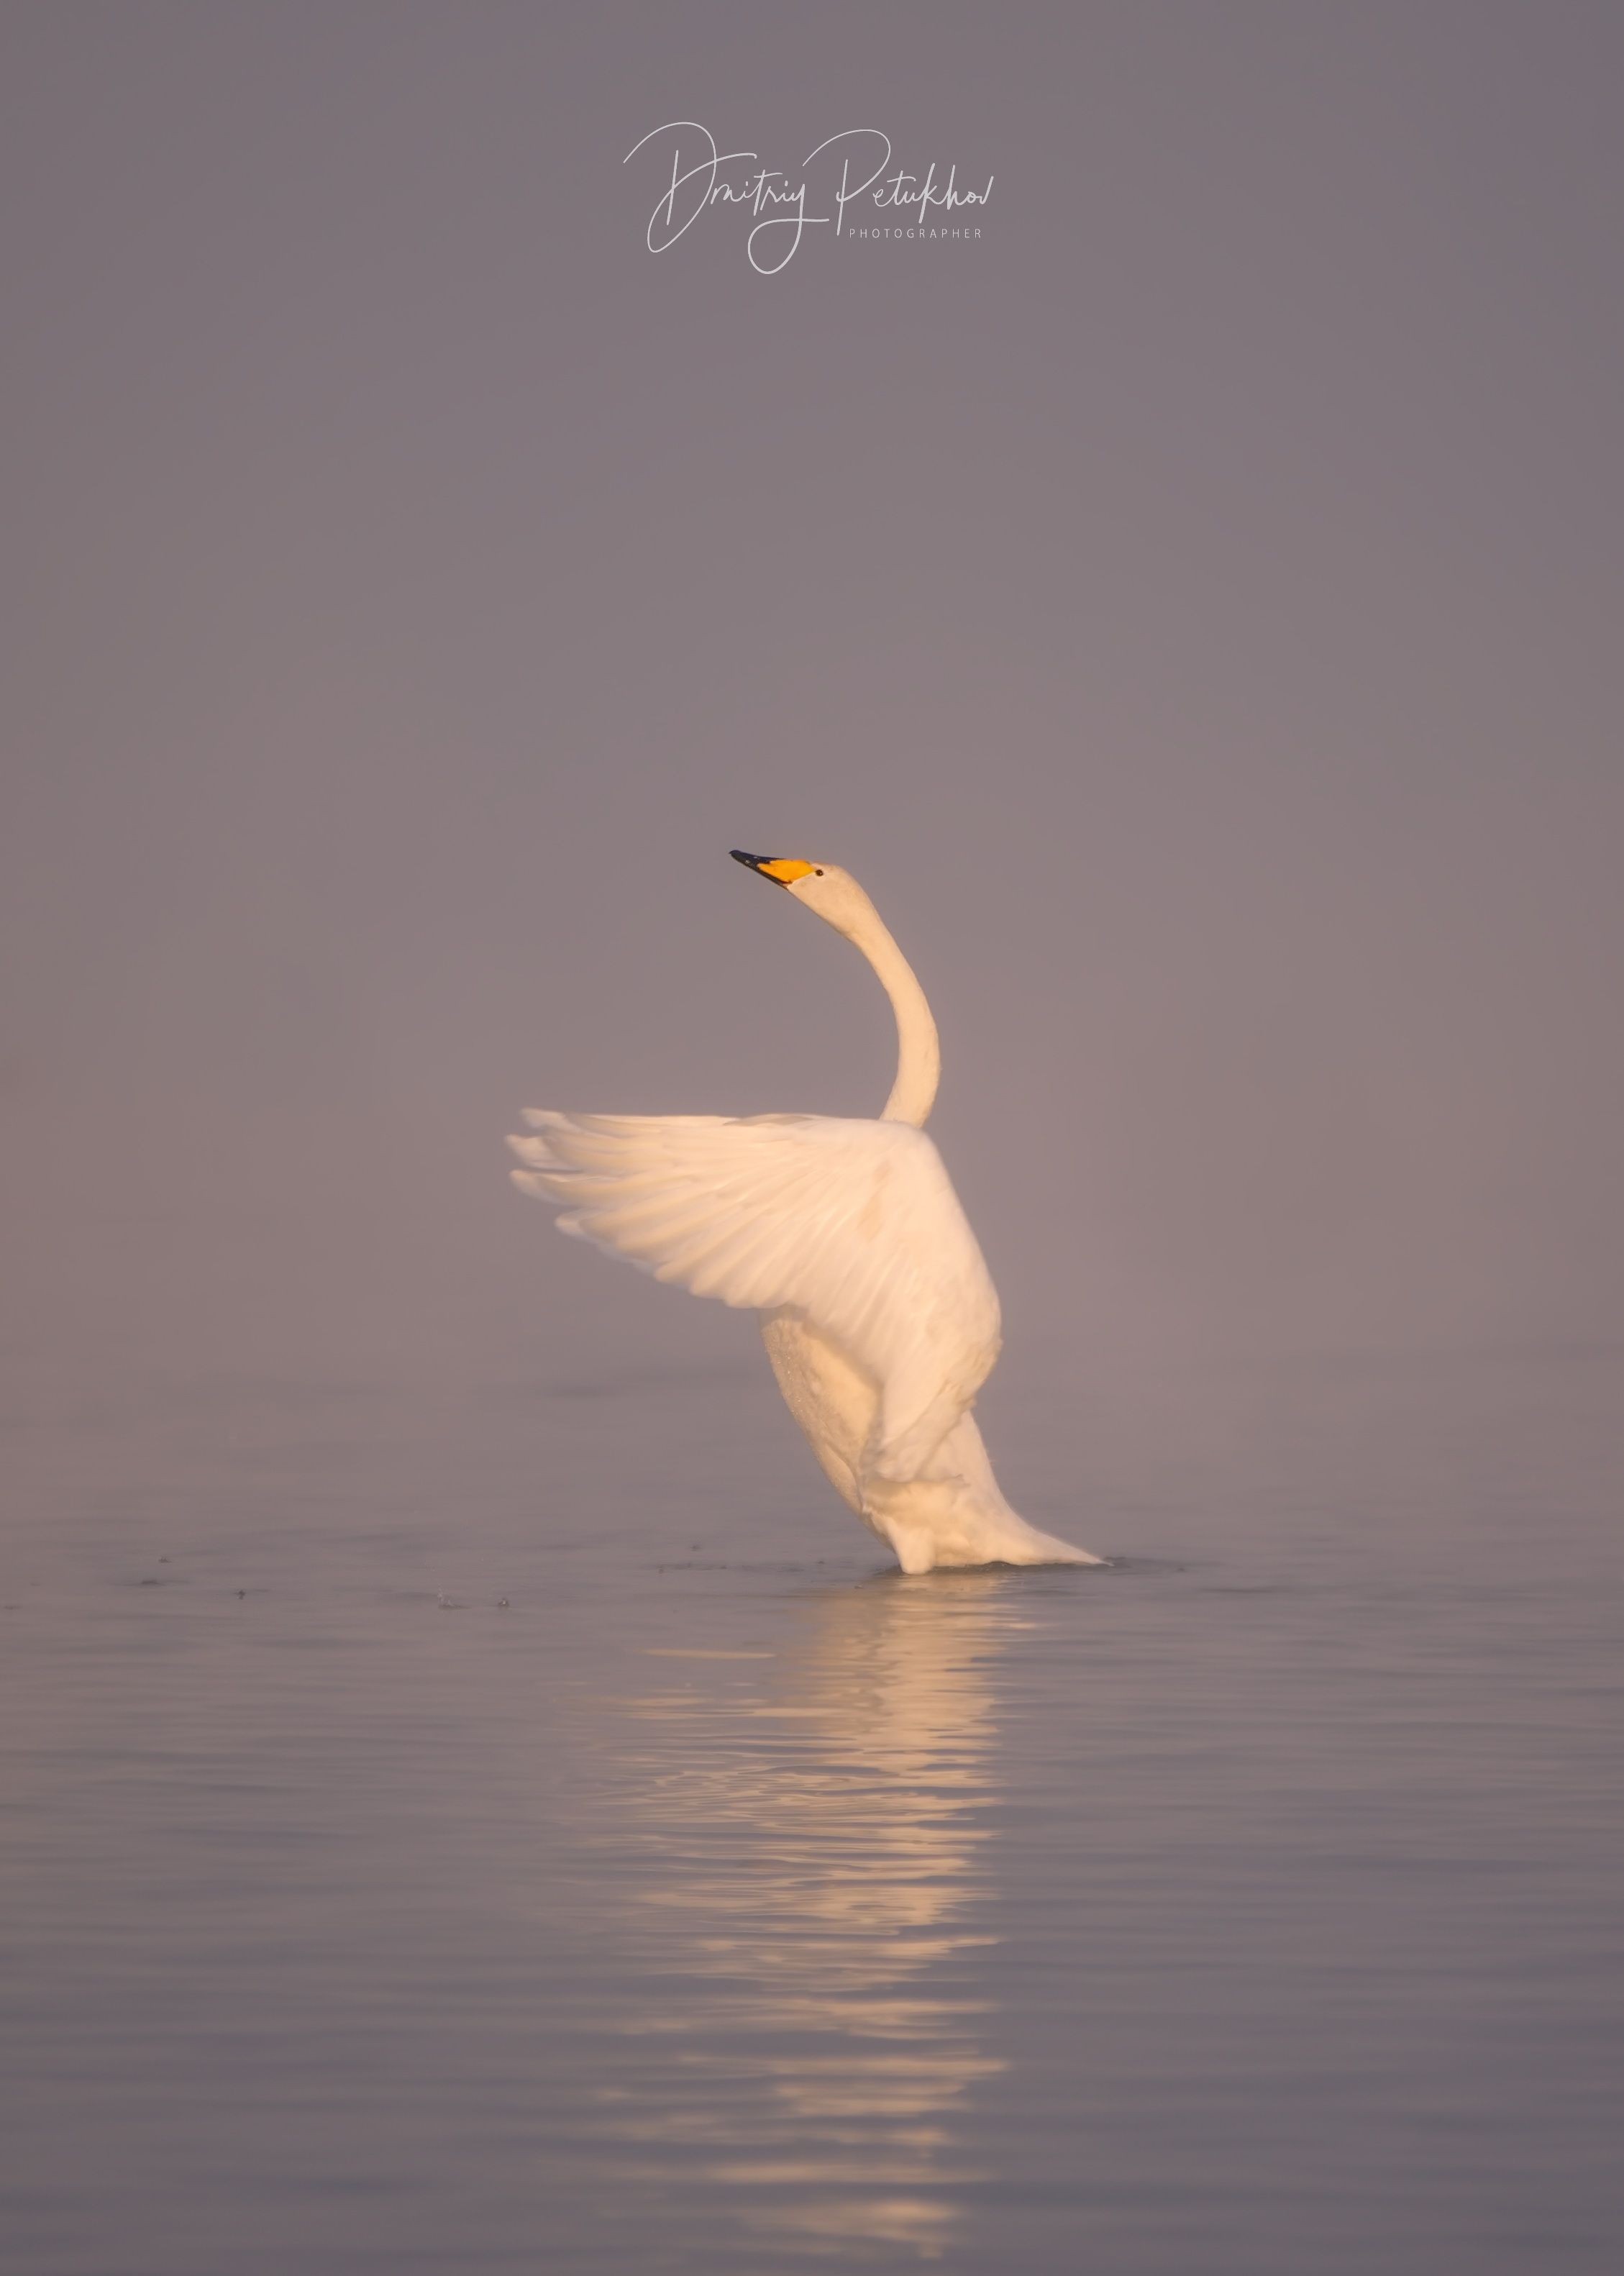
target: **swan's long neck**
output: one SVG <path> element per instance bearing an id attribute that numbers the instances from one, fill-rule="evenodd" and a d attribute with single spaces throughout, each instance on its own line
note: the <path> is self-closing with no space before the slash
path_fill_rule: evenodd
<path id="1" fill-rule="evenodd" d="M 885 990 L 893 1008 L 898 1029 L 899 1056 L 896 1078 L 880 1118 L 922 1127 L 930 1113 L 939 1083 L 940 1055 L 937 1028 L 921 984 L 878 915 L 871 913 L 861 928 L 848 936 L 869 961 Z"/>

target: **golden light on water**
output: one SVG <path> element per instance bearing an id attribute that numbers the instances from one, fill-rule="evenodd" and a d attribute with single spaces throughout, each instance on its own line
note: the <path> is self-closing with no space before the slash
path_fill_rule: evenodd
<path id="1" fill-rule="evenodd" d="M 954 2189 L 989 2178 L 985 2160 L 963 2154 L 975 2090 L 1005 2067 L 986 2047 L 988 2001 L 952 1996 L 954 1955 L 998 1940 L 991 1835 L 982 1817 L 995 1791 L 996 1721 L 989 1665 L 1020 1620 L 1001 1574 L 973 1574 L 945 1587 L 890 1579 L 815 1599 L 801 1646 L 624 1702 L 641 1741 L 630 1790 L 639 1838 L 658 1866 L 634 1901 L 650 1982 L 648 2007 L 628 2029 L 648 2049 L 644 2090 L 600 2107 L 608 2134 L 672 2154 L 665 2179 L 724 2186 L 746 2228 L 813 2253 L 886 2248 L 932 2257 L 960 2219 Z M 747 1655 L 662 1647 L 649 1657 L 737 1663 Z"/>

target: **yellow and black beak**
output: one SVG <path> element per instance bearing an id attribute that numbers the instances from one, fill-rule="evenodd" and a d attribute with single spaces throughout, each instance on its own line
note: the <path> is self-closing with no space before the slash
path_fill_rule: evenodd
<path id="1" fill-rule="evenodd" d="M 738 849 L 732 849 L 732 858 L 782 886 L 788 887 L 800 877 L 811 873 L 816 865 L 794 859 L 758 856 Z"/>

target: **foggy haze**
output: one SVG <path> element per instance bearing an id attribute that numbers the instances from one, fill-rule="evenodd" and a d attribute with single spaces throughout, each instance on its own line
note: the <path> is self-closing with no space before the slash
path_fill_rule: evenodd
<path id="1" fill-rule="evenodd" d="M 5 1336 L 14 1365 L 54 1381 L 308 1368 L 506 1375 L 757 1359 L 745 1323 L 566 1244 L 508 1187 L 502 1139 L 523 1104 L 635 1111 L 878 1111 L 892 1071 L 889 1011 L 857 957 L 726 858 L 730 846 L 839 861 L 860 876 L 922 976 L 943 1032 L 944 1087 L 933 1125 L 1005 1300 L 1008 1371 L 1042 1378 L 1106 1351 L 1613 1342 L 1620 1328 L 1620 16 L 1584 6 L 673 9 L 13 7 L 3 35 L 7 509 L 3 1096 L 14 1216 Z M 684 117 L 786 166 L 835 131 L 880 123 L 902 156 L 996 179 L 979 243 L 808 243 L 778 277 L 752 273 L 740 221 L 718 212 L 656 258 L 643 243 L 657 180 L 621 158 L 652 127 Z"/>

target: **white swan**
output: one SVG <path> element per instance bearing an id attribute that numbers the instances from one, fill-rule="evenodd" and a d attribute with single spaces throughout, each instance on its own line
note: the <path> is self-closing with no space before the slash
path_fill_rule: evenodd
<path id="1" fill-rule="evenodd" d="M 784 1397 L 840 1497 L 895 1552 L 904 1573 L 993 1563 L 1097 1565 L 1099 1558 L 1031 1528 L 1003 1499 L 970 1409 L 1001 1345 L 998 1299 L 936 1147 L 922 1130 L 938 1088 L 938 1034 L 921 986 L 861 885 L 838 866 L 733 853 L 734 858 L 784 888 L 851 941 L 871 963 L 894 1006 L 899 1042 L 897 1079 L 877 1121 L 808 1115 L 639 1117 L 525 1111 L 535 1134 L 508 1141 L 525 1165 L 512 1174 L 522 1190 L 565 1207 L 559 1226 L 694 1293 L 761 1311 L 765 1346 Z"/>

